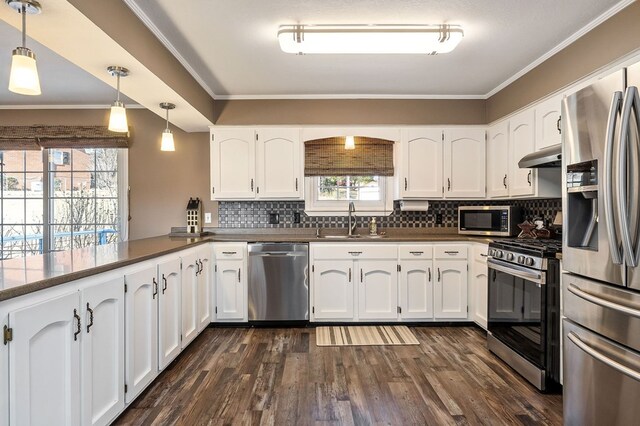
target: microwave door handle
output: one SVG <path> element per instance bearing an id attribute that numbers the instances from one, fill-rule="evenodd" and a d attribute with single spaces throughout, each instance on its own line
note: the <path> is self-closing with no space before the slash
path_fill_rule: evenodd
<path id="1" fill-rule="evenodd" d="M 621 236 L 624 256 L 628 266 L 636 267 L 638 263 L 634 256 L 631 238 L 629 215 L 627 212 L 628 204 L 627 171 L 628 173 L 627 160 L 627 156 L 629 144 L 630 124 L 633 107 L 637 93 L 637 87 L 628 87 L 624 99 L 622 109 L 621 127 L 616 158 L 617 168 L 617 175 L 616 184 L 617 188 L 618 208 L 617 216 L 621 231 Z"/>
<path id="2" fill-rule="evenodd" d="M 617 217 L 617 205 L 614 213 L 613 194 L 613 185 L 614 179 L 613 166 L 615 158 L 614 153 L 615 149 L 615 135 L 617 120 L 621 110 L 623 92 L 617 91 L 612 96 L 607 127 L 607 133 L 605 142 L 603 184 L 604 206 L 604 220 L 609 238 L 608 238 L 611 257 L 614 264 L 622 264 L 623 260 L 617 231 L 615 221 Z"/>

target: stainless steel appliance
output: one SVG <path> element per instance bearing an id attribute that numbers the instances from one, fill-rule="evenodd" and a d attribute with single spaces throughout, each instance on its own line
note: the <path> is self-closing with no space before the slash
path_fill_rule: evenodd
<path id="1" fill-rule="evenodd" d="M 637 87 L 640 82 L 640 64 L 615 72 L 563 100 L 563 257 L 563 268 L 569 273 L 563 274 L 564 324 L 564 414 L 566 424 L 635 424 L 640 416 L 640 343 L 640 271 L 638 267 L 640 252 L 640 222 L 639 218 L 640 164 L 639 142 L 640 98 Z"/>
<path id="2" fill-rule="evenodd" d="M 474 235 L 501 236 L 512 236 L 518 233 L 517 224 L 522 221 L 522 211 L 520 206 L 459 206 L 458 213 L 459 234 Z"/>
<path id="3" fill-rule="evenodd" d="M 489 304 L 488 315 L 488 348 L 539 389 L 545 391 L 557 390 L 560 377 L 560 273 L 559 262 L 554 255 L 561 250 L 561 241 L 551 240 L 503 239 L 490 243 L 487 263 L 488 271 Z"/>
<path id="4" fill-rule="evenodd" d="M 308 244 L 298 243 L 250 243 L 249 247 L 248 296 L 248 317 L 250 321 L 304 321 L 309 319 L 309 291 L 308 268 Z"/>

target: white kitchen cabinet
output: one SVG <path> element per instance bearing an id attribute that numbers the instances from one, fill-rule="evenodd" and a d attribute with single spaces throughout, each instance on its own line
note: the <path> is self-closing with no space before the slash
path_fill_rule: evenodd
<path id="1" fill-rule="evenodd" d="M 354 288 L 353 284 L 354 272 L 353 260 L 350 259 L 346 260 L 314 260 L 312 270 L 313 286 L 313 298 L 312 317 L 316 320 L 340 320 L 349 321 L 354 319 Z"/>
<path id="2" fill-rule="evenodd" d="M 125 408 L 125 398 L 124 383 L 125 373 L 124 364 L 125 360 L 124 299 L 124 280 L 122 276 L 108 281 L 95 284 L 80 290 L 80 306 L 82 311 L 81 356 L 81 423 L 85 425 L 107 425 Z"/>
<path id="3" fill-rule="evenodd" d="M 399 262 L 400 268 L 399 278 L 400 312 L 402 319 L 417 320 L 433 319 L 433 261 L 432 256 L 433 250 L 432 246 L 426 245 L 413 245 L 400 248 Z"/>
<path id="4" fill-rule="evenodd" d="M 508 197 L 509 193 L 508 185 L 509 183 L 509 167 L 510 163 L 509 154 L 509 121 L 503 121 L 489 127 L 488 131 L 487 148 L 487 196 L 491 198 Z"/>
<path id="5" fill-rule="evenodd" d="M 398 281 L 397 260 L 364 260 L 358 261 L 359 277 L 358 300 L 358 316 L 360 320 L 380 320 L 397 319 L 398 315 Z"/>
<path id="6" fill-rule="evenodd" d="M 485 330 L 487 329 L 488 307 L 488 269 L 486 259 L 488 248 L 487 244 L 474 244 L 473 249 L 473 253 L 472 272 L 470 288 L 471 295 L 470 299 L 470 310 L 472 319 Z"/>
<path id="7" fill-rule="evenodd" d="M 536 185 L 537 169 L 520 169 L 517 164 L 524 156 L 535 151 L 535 119 L 534 110 L 530 108 L 516 115 L 510 119 L 509 126 L 510 160 L 511 166 L 509 180 L 509 194 L 513 197 L 523 197 L 536 195 Z"/>
<path id="8" fill-rule="evenodd" d="M 246 245 L 241 245 L 235 244 L 225 245 L 217 244 L 215 247 L 215 271 L 216 293 L 216 320 L 221 321 L 246 322 L 248 319 L 248 307 L 247 302 L 248 296 L 246 262 Z"/>
<path id="9" fill-rule="evenodd" d="M 198 282 L 200 265 L 198 261 L 196 250 L 192 250 L 181 256 L 181 263 L 182 267 L 181 274 L 181 284 L 180 288 L 181 292 L 181 345 L 183 350 L 197 336 L 198 332 Z"/>
<path id="10" fill-rule="evenodd" d="M 562 143 L 561 134 L 561 111 L 562 95 L 557 95 L 540 103 L 535 106 L 535 151 L 551 146 Z"/>
<path id="11" fill-rule="evenodd" d="M 256 159 L 257 173 L 256 194 L 258 199 L 298 199 L 302 198 L 303 181 L 300 134 L 300 130 L 295 128 L 266 128 L 257 130 L 257 155 Z"/>
<path id="12" fill-rule="evenodd" d="M 457 244 L 459 245 L 443 245 L 434 247 L 434 270 L 435 274 L 434 293 L 434 317 L 437 319 L 464 319 L 468 318 L 468 297 L 467 292 L 468 280 L 467 245 Z"/>
<path id="13" fill-rule="evenodd" d="M 485 162 L 486 148 L 486 134 L 484 129 L 478 128 L 457 128 L 445 130 L 444 159 L 444 196 L 449 199 L 472 198 L 484 198 L 486 194 L 486 166 Z"/>
<path id="14" fill-rule="evenodd" d="M 80 403 L 81 399 L 80 384 L 80 335 L 82 331 L 82 323 L 78 291 L 72 293 L 41 302 L 9 313 L 9 325 L 13 331 L 13 339 L 9 345 L 9 357 L 11 364 L 9 379 L 10 411 L 10 425 L 80 425 Z"/>
<path id="15" fill-rule="evenodd" d="M 255 134 L 253 129 L 239 127 L 230 129 L 211 129 L 211 140 L 210 148 L 211 158 L 211 194 L 212 200 L 238 199 L 255 199 Z"/>
<path id="16" fill-rule="evenodd" d="M 126 403 L 132 402 L 155 378 L 158 374 L 158 363 L 159 359 L 158 344 L 158 309 L 159 287 L 157 279 L 157 267 L 155 263 L 149 262 L 134 270 L 130 270 L 124 277 L 127 288 L 125 295 L 125 378 L 127 386 Z"/>
<path id="17" fill-rule="evenodd" d="M 400 159 L 401 171 L 398 176 L 400 185 L 400 196 L 405 199 L 418 198 L 441 198 L 443 186 L 443 133 L 442 129 L 426 128 L 408 128 L 401 131 Z"/>
<path id="18" fill-rule="evenodd" d="M 163 261 L 158 264 L 158 283 L 160 287 L 159 298 L 159 311 L 158 331 L 159 359 L 158 364 L 161 371 L 169 365 L 181 351 L 181 291 L 180 268 L 180 258 L 176 258 Z"/>
<path id="19" fill-rule="evenodd" d="M 208 244 L 198 249 L 198 258 L 200 266 L 197 285 L 198 290 L 197 303 L 197 324 L 198 332 L 202 331 L 210 324 L 212 316 L 212 296 L 214 286 L 213 277 L 213 270 L 212 251 L 211 246 Z"/>

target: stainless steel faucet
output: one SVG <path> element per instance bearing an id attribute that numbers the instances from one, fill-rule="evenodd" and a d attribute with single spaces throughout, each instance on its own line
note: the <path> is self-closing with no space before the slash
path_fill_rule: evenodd
<path id="1" fill-rule="evenodd" d="M 354 216 L 353 215 L 355 212 L 355 206 L 353 202 L 353 201 L 349 203 L 348 216 L 348 234 L 350 237 L 354 235 L 354 232 L 357 224 Z"/>

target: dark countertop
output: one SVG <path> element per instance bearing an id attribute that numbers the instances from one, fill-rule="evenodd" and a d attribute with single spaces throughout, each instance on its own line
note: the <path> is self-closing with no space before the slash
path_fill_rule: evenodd
<path id="1" fill-rule="evenodd" d="M 383 238 L 372 239 L 365 236 L 351 239 L 315 238 L 315 229 L 232 229 L 212 228 L 207 236 L 192 238 L 162 236 L 125 242 L 50 253 L 46 254 L 6 260 L 0 262 L 0 301 L 6 300 L 58 285 L 178 251 L 208 242 L 297 242 L 348 243 L 352 244 L 386 242 L 475 242 L 487 244 L 492 240 L 487 237 L 474 237 L 458 235 L 456 229 L 446 228 L 408 228 L 386 229 L 387 233 Z M 337 235 L 346 233 L 345 229 L 323 229 L 321 235 Z M 356 232 L 361 235 L 365 234 L 366 229 L 360 229 Z"/>

